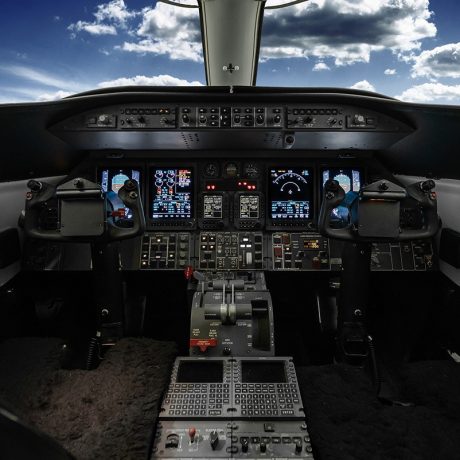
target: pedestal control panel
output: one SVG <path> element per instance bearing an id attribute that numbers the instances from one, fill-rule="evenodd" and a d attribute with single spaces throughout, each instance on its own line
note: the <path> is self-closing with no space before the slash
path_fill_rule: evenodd
<path id="1" fill-rule="evenodd" d="M 254 358 L 196 358 L 188 357 L 176 359 L 170 385 L 163 401 L 152 451 L 152 459 L 180 458 L 185 459 L 195 459 L 244 458 L 249 459 L 268 458 L 272 459 L 313 458 L 312 448 L 292 358 L 280 357 Z"/>

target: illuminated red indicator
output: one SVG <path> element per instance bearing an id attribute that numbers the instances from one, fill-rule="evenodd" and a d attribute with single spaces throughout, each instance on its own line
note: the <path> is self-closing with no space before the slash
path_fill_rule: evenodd
<path id="1" fill-rule="evenodd" d="M 194 271 L 192 266 L 187 266 L 184 270 L 184 276 L 186 280 L 190 280 L 191 279 L 193 275 L 193 271 Z"/>
<path id="2" fill-rule="evenodd" d="M 190 347 L 198 347 L 202 353 L 206 351 L 208 347 L 213 347 L 217 346 L 217 339 L 213 338 L 208 338 L 210 339 L 190 339 Z"/>

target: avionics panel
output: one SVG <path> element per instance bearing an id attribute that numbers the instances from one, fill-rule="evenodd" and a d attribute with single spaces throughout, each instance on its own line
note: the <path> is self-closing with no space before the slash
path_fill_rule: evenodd
<path id="1" fill-rule="evenodd" d="M 265 208 L 263 196 L 261 193 L 255 192 L 236 192 L 234 198 L 234 223 L 236 228 L 241 229 L 258 229 L 263 227 L 265 219 Z"/>
<path id="2" fill-rule="evenodd" d="M 259 357 L 245 358 L 231 357 L 214 358 L 178 357 L 174 365 L 170 384 L 163 401 L 160 419 L 198 419 L 204 417 L 231 418 L 262 417 L 266 419 L 304 419 L 305 415 L 302 404 L 294 365 L 292 358 L 280 357 Z"/>
<path id="3" fill-rule="evenodd" d="M 185 166 L 156 166 L 150 168 L 148 185 L 150 189 L 149 210 L 149 223 L 152 227 L 175 228 L 179 226 L 192 228 L 194 225 L 194 179 L 193 168 Z"/>
<path id="4" fill-rule="evenodd" d="M 315 214 L 315 208 L 314 181 L 313 168 L 304 166 L 288 167 L 280 167 L 276 166 L 268 168 L 268 215 L 270 222 L 272 228 L 295 227 L 301 227 L 305 228 L 313 219 Z"/>
<path id="5" fill-rule="evenodd" d="M 197 211 L 198 215 L 198 224 L 201 229 L 223 229 L 229 226 L 228 194 L 224 192 L 204 192 L 199 194 L 199 202 Z"/>
<path id="6" fill-rule="evenodd" d="M 331 167 L 321 169 L 321 199 L 322 199 L 325 182 L 330 179 L 338 181 L 339 185 L 343 188 L 346 194 L 342 204 L 332 210 L 330 225 L 334 228 L 342 228 L 348 225 L 350 218 L 350 214 L 349 210 L 357 198 L 363 182 L 363 176 L 361 168 L 350 168 Z"/>
<path id="7" fill-rule="evenodd" d="M 139 169 L 129 168 L 107 168 L 98 170 L 98 181 L 106 194 L 109 204 L 113 208 L 109 211 L 116 213 L 119 219 L 117 224 L 129 223 L 132 219 L 132 211 L 128 208 L 125 207 L 122 201 L 118 196 L 118 192 L 124 184 L 125 181 L 129 179 L 135 179 L 141 188 L 141 173 Z"/>

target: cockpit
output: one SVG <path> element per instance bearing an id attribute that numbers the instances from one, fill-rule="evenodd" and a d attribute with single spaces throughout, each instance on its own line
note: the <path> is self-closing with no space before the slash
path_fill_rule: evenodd
<path id="1" fill-rule="evenodd" d="M 258 87 L 254 85 L 265 1 L 199 0 L 207 87 L 131 87 L 97 89 L 50 102 L 0 105 L 0 127 L 4 144 L 0 164 L 0 458 L 87 459 L 401 459 L 458 458 L 460 417 L 459 316 L 460 255 L 458 130 L 460 115 L 458 106 L 412 104 L 360 89 Z M 232 27 L 235 41 L 227 40 Z"/>

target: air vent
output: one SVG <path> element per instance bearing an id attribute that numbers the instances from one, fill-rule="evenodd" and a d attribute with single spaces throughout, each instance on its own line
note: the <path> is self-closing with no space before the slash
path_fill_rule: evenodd
<path id="1" fill-rule="evenodd" d="M 275 148 L 282 144 L 282 138 L 281 134 L 275 133 L 269 133 L 265 134 L 263 142 L 270 145 L 270 146 Z"/>
<path id="2" fill-rule="evenodd" d="M 187 149 L 193 149 L 200 141 L 200 139 L 198 133 L 181 133 L 181 136 Z"/>

